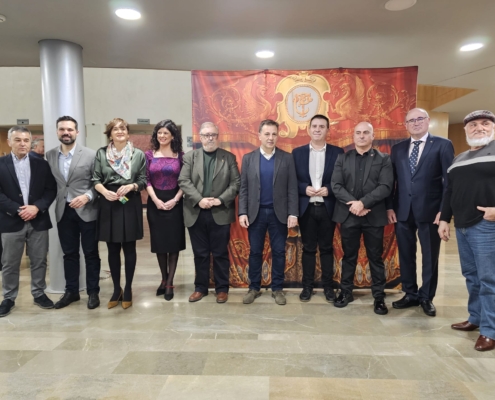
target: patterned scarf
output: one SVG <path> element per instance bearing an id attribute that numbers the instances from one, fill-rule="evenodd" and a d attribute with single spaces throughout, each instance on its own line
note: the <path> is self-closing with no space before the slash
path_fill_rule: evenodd
<path id="1" fill-rule="evenodd" d="M 131 161 L 134 148 L 131 142 L 128 142 L 119 154 L 112 141 L 107 147 L 106 156 L 109 164 L 114 171 L 128 181 L 131 177 Z"/>

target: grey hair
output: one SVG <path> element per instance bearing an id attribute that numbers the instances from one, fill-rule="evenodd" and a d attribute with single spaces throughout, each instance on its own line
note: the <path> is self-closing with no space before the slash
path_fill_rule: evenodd
<path id="1" fill-rule="evenodd" d="M 42 138 L 38 138 L 33 140 L 31 146 L 31 150 L 35 149 L 36 147 L 39 143 L 40 142 L 45 140 Z"/>
<path id="2" fill-rule="evenodd" d="M 10 128 L 8 132 L 8 140 L 10 140 L 12 135 L 16 132 L 27 133 L 29 133 L 31 139 L 32 137 L 31 131 L 27 128 L 23 126 L 14 126 Z"/>
<path id="3" fill-rule="evenodd" d="M 219 130 L 217 126 L 212 122 L 204 122 L 200 127 L 199 132 L 201 135 L 202 130 L 207 127 L 214 127 L 219 133 Z"/>

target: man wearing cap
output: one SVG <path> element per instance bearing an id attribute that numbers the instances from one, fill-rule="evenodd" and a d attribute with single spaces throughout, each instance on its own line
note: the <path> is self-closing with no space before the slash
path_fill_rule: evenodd
<path id="1" fill-rule="evenodd" d="M 475 344 L 475 349 L 479 351 L 493 350 L 495 346 L 495 184 L 495 141 L 493 141 L 495 130 L 495 116 L 491 111 L 479 110 L 467 115 L 464 120 L 466 139 L 471 149 L 457 156 L 448 171 L 448 186 L 443 205 L 438 232 L 441 239 L 448 241 L 450 237 L 449 221 L 455 216 L 454 222 L 462 273 L 465 278 L 469 295 L 468 302 L 469 317 L 467 321 L 451 325 L 452 329 L 463 331 L 473 331 L 480 328 L 480 335 Z"/>

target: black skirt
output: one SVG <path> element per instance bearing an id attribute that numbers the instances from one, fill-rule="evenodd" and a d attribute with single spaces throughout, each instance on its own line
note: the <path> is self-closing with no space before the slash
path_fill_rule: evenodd
<path id="1" fill-rule="evenodd" d="M 183 217 L 183 202 L 181 198 L 178 204 L 170 210 L 159 210 L 151 199 L 151 197 L 148 197 L 147 208 L 147 217 L 149 225 L 150 233 L 151 253 L 175 253 L 185 249 L 185 229 Z M 165 203 L 173 198 L 178 193 L 179 187 L 171 190 L 160 190 L 153 188 L 157 197 Z"/>
<path id="2" fill-rule="evenodd" d="M 104 196 L 100 195 L 99 202 L 99 212 L 97 237 L 99 241 L 119 243 L 129 242 L 139 240 L 143 238 L 143 212 L 140 192 L 131 191 L 125 196 L 130 200 L 124 204 L 119 201 L 108 201 Z M 106 189 L 116 192 L 120 186 L 118 185 L 107 185 Z"/>

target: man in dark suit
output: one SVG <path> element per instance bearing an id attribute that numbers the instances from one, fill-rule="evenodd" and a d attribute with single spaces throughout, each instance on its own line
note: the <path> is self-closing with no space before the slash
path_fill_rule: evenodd
<path id="1" fill-rule="evenodd" d="M 44 139 L 40 138 L 33 140 L 31 146 L 31 151 L 29 152 L 29 156 L 31 157 L 40 158 L 44 158 L 45 149 L 44 146 Z"/>
<path id="2" fill-rule="evenodd" d="M 76 119 L 69 116 L 62 116 L 57 121 L 57 137 L 62 144 L 47 152 L 46 157 L 57 183 L 57 196 L 55 210 L 59 238 L 64 255 L 64 274 L 66 282 L 65 293 L 55 305 L 56 309 L 64 308 L 75 301 L 79 301 L 80 249 L 82 247 L 85 259 L 86 269 L 86 281 L 88 297 L 87 307 L 92 310 L 99 306 L 99 278 L 101 265 L 96 234 L 96 223 L 98 212 L 95 201 L 97 197 L 92 180 L 96 151 L 75 143 L 79 133 Z"/>
<path id="3" fill-rule="evenodd" d="M 14 307 L 19 288 L 20 265 L 26 243 L 31 269 L 31 292 L 34 298 L 34 303 L 42 308 L 53 308 L 53 302 L 45 295 L 46 284 L 45 280 L 47 264 L 48 240 L 48 231 L 52 226 L 49 215 L 48 210 L 56 195 L 56 183 L 48 164 L 44 159 L 29 157 L 29 152 L 31 144 L 31 133 L 26 127 L 14 126 L 8 131 L 8 143 L 12 150 L 11 154 L 0 158 L 0 230 L 3 247 L 2 261 L 3 265 L 2 282 L 4 299 L 0 306 L 0 317 L 8 315 Z"/>
<path id="4" fill-rule="evenodd" d="M 283 286 L 285 267 L 285 247 L 288 229 L 297 225 L 298 207 L 297 180 L 294 163 L 292 155 L 276 147 L 278 136 L 278 123 L 272 120 L 265 120 L 260 123 L 259 136 L 261 147 L 243 156 L 241 175 L 241 185 L 239 201 L 239 222 L 242 228 L 247 228 L 250 245 L 249 266 L 249 277 L 250 283 L 249 290 L 243 300 L 243 304 L 249 304 L 261 295 L 261 280 L 262 258 L 266 233 L 269 233 L 272 256 L 272 296 L 277 304 L 282 305 L 286 304 L 285 296 L 282 290 Z"/>
<path id="5" fill-rule="evenodd" d="M 302 302 L 310 301 L 313 291 L 317 246 L 319 249 L 322 274 L 322 283 L 325 297 L 327 302 L 333 302 L 335 297 L 332 285 L 334 258 L 333 260 L 333 243 L 335 224 L 332 220 L 336 200 L 331 189 L 331 179 L 337 155 L 344 153 L 343 149 L 326 143 L 327 136 L 329 129 L 329 119 L 323 115 L 314 115 L 310 121 L 308 130 L 311 140 L 309 144 L 294 149 L 292 153 L 296 169 L 299 198 L 299 223 L 303 247 L 302 265 L 303 273 L 302 281 L 303 289 L 299 297 Z"/>
<path id="6" fill-rule="evenodd" d="M 219 147 L 219 134 L 217 126 L 210 122 L 204 122 L 200 129 L 200 138 L 203 148 L 186 153 L 183 158 L 184 163 L 178 181 L 180 187 L 184 193 L 184 222 L 189 231 L 194 257 L 196 274 L 195 281 L 195 290 L 189 298 L 190 303 L 198 301 L 208 294 L 210 263 L 210 255 L 213 255 L 213 268 L 217 298 L 217 303 L 225 303 L 228 299 L 230 265 L 228 247 L 230 236 L 230 224 L 235 221 L 235 198 L 239 192 L 240 178 L 235 155 Z"/>
<path id="7" fill-rule="evenodd" d="M 428 131 L 430 118 L 425 110 L 416 107 L 406 114 L 406 126 L 411 138 L 394 145 L 391 152 L 391 157 L 394 168 L 395 182 L 394 190 L 387 202 L 388 223 L 397 223 L 395 228 L 397 238 L 402 286 L 405 296 L 400 300 L 392 303 L 393 307 L 399 309 L 421 305 L 426 315 L 435 317 L 436 311 L 432 301 L 435 295 L 438 281 L 438 259 L 441 240 L 437 232 L 443 200 L 447 186 L 447 170 L 452 163 L 454 155 L 453 145 L 450 140 L 431 135 Z M 418 234 L 422 253 L 422 286 L 418 289 L 416 269 L 416 260 L 417 244 L 416 233 Z"/>
<path id="8" fill-rule="evenodd" d="M 344 254 L 342 262 L 341 292 L 333 304 L 341 309 L 354 300 L 352 292 L 361 236 L 363 236 L 372 279 L 372 292 L 374 299 L 374 312 L 381 315 L 387 314 L 388 310 L 384 300 L 385 296 L 384 290 L 386 281 L 384 264 L 382 258 L 383 248 L 384 226 L 387 225 L 386 199 L 391 193 L 393 182 L 393 170 L 389 155 L 372 148 L 372 142 L 374 137 L 372 124 L 366 122 L 361 122 L 355 126 L 354 135 L 355 149 L 337 157 L 331 182 L 332 190 L 337 200 L 332 220 L 341 224 L 341 235 Z"/>

